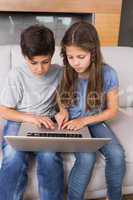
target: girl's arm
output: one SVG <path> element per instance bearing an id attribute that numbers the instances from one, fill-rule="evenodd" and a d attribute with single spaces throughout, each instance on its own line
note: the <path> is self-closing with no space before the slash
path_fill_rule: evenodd
<path id="1" fill-rule="evenodd" d="M 100 113 L 92 116 L 81 117 L 77 119 L 76 119 L 66 122 L 62 128 L 65 128 L 73 130 L 77 130 L 87 125 L 94 124 L 92 123 L 97 123 L 108 120 L 112 119 L 117 115 L 118 109 L 118 89 L 114 89 L 110 91 L 107 94 L 107 109 Z"/>
<path id="2" fill-rule="evenodd" d="M 67 122 L 69 118 L 69 114 L 67 110 L 64 106 L 65 105 L 62 105 L 58 91 L 57 90 L 56 100 L 59 107 L 59 111 L 55 116 L 56 122 L 57 120 L 58 128 L 61 129 L 61 128 L 65 122 Z"/>
<path id="3" fill-rule="evenodd" d="M 64 124 L 68 121 L 69 117 L 68 111 L 67 110 L 61 103 L 59 94 L 57 91 L 57 96 L 56 97 L 57 103 L 59 107 L 59 111 L 55 116 L 56 121 L 58 125 L 58 129 L 61 129 Z"/>
<path id="4" fill-rule="evenodd" d="M 90 116 L 84 117 L 85 122 L 86 126 L 88 124 L 96 123 L 112 119 L 117 115 L 118 111 L 118 89 L 114 89 L 110 91 L 107 94 L 107 109 L 106 109 L 102 112 L 93 116 Z"/>

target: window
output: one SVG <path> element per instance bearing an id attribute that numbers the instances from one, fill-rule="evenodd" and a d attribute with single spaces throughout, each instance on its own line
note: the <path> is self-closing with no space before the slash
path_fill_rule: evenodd
<path id="1" fill-rule="evenodd" d="M 54 13 L 49 14 L 47 13 L 35 13 L 37 12 L 31 13 L 25 13 L 21 12 L 15 13 L 8 13 L 10 12 L 3 13 L 1 11 L 0 16 L 0 45 L 9 44 L 19 44 L 20 34 L 22 30 L 31 25 L 36 24 L 42 24 L 50 28 L 54 33 L 56 42 L 56 46 L 60 44 L 60 40 L 62 37 L 65 31 L 71 24 L 77 22 L 75 21 L 83 20 L 87 21 L 92 22 L 92 18 L 93 18 L 92 14 L 66 14 L 62 13 L 58 14 Z"/>

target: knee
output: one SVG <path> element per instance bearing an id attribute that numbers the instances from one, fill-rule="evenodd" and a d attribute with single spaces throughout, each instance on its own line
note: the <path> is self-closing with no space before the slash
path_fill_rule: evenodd
<path id="1" fill-rule="evenodd" d="M 81 164 L 83 164 L 83 166 L 89 166 L 94 164 L 96 160 L 96 153 L 94 152 L 90 153 L 77 153 L 77 157 L 76 155 L 77 161 Z"/>
<path id="2" fill-rule="evenodd" d="M 5 164 L 12 163 L 16 164 L 14 163 L 19 163 L 21 164 L 27 160 L 26 158 L 26 156 L 27 158 L 26 153 L 19 151 L 15 151 L 10 145 L 6 145 L 3 151 L 3 163 Z"/>
<path id="3" fill-rule="evenodd" d="M 122 166 L 123 165 L 124 167 L 125 163 L 125 154 L 124 150 L 121 145 L 113 145 L 112 148 L 109 149 L 105 157 L 106 157 L 106 159 L 111 161 L 112 164 L 118 166 Z"/>
<path id="4" fill-rule="evenodd" d="M 28 161 L 28 155 L 26 153 L 22 152 L 16 151 L 13 149 L 12 148 L 12 147 L 8 145 L 6 148 L 5 153 L 4 151 L 3 158 L 1 168 L 3 170 L 12 171 L 12 173 L 20 173 L 20 172 L 22 168 L 25 169 L 26 169 L 28 164 L 27 165 Z"/>
<path id="5" fill-rule="evenodd" d="M 5 162 L 9 162 L 15 158 L 16 151 L 9 145 L 6 145 L 3 150 L 3 161 Z"/>
<path id="6" fill-rule="evenodd" d="M 45 152 L 40 152 L 39 154 L 38 152 L 37 158 L 38 164 L 41 165 L 46 166 L 44 167 L 49 166 L 53 166 L 55 162 L 61 161 L 61 157 L 56 153 L 48 152 L 43 153 Z"/>

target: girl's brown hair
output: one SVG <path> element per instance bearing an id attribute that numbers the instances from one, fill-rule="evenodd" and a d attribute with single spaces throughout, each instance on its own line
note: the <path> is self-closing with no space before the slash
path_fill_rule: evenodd
<path id="1" fill-rule="evenodd" d="M 102 70 L 103 62 L 101 53 L 100 48 L 100 43 L 97 32 L 95 28 L 92 24 L 85 22 L 78 22 L 74 24 L 66 31 L 66 32 L 61 42 L 61 56 L 63 57 L 64 67 L 65 65 L 64 74 L 60 89 L 61 103 L 68 107 L 69 106 L 74 103 L 75 103 L 75 99 L 77 96 L 76 92 L 77 88 L 78 79 L 78 75 L 75 71 L 69 64 L 66 53 L 66 47 L 70 46 L 74 46 L 79 47 L 85 51 L 91 53 L 91 63 L 89 67 L 89 78 L 87 91 L 86 98 L 86 107 L 90 109 L 92 109 L 100 106 L 101 104 L 101 99 L 103 87 L 103 83 Z"/>

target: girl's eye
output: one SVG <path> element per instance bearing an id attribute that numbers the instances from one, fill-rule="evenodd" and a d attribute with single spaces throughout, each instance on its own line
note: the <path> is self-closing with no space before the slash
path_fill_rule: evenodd
<path id="1" fill-rule="evenodd" d="M 79 59 L 84 59 L 86 57 L 84 56 L 79 56 Z"/>
<path id="2" fill-rule="evenodd" d="M 72 59 L 74 57 L 67 57 L 68 59 Z"/>
<path id="3" fill-rule="evenodd" d="M 79 59 L 84 59 L 86 57 L 84 56 L 80 56 L 80 55 L 76 57 Z M 70 60 L 71 59 L 73 59 L 73 57 L 68 56 L 67 58 Z"/>

